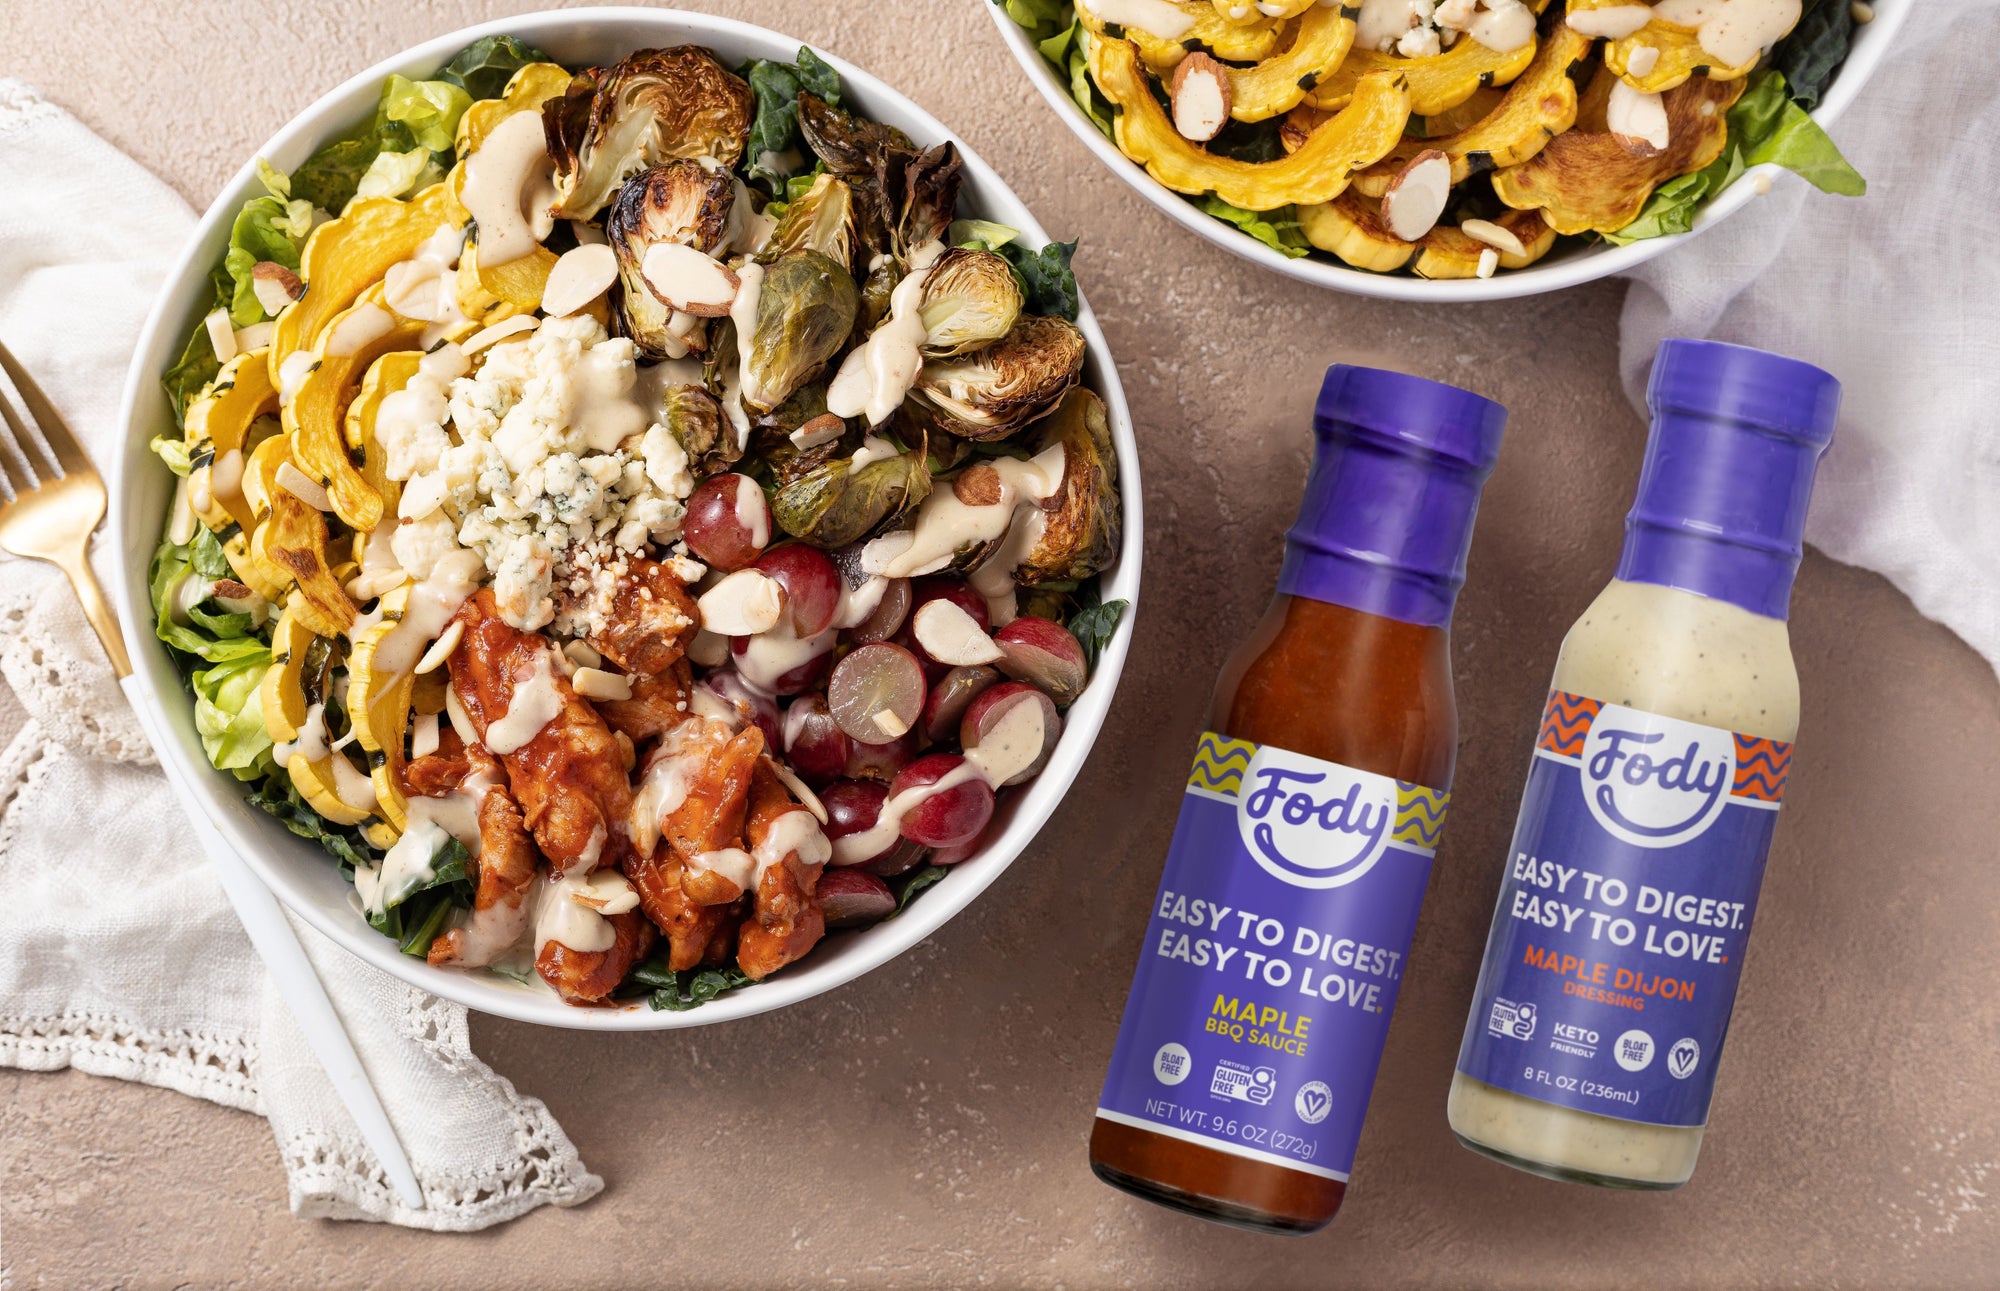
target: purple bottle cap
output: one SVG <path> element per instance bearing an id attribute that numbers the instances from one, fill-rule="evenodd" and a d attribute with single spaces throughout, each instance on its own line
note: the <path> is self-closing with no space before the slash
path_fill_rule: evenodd
<path id="1" fill-rule="evenodd" d="M 1448 624 L 1461 584 L 1480 491 L 1496 460 L 1507 413 L 1502 405 L 1457 387 L 1385 370 L 1338 365 L 1329 367 L 1315 408 L 1316 453 L 1297 521 L 1290 531 L 1277 591 L 1425 626 Z"/>
<path id="2" fill-rule="evenodd" d="M 1766 617 L 1786 618 L 1816 467 L 1834 434 L 1841 391 L 1837 379 L 1816 366 L 1754 349 L 1708 341 L 1670 339 L 1658 350 L 1647 393 L 1652 420 L 1645 460 L 1616 577 L 1623 580 L 1658 584 L 1729 602 Z"/>

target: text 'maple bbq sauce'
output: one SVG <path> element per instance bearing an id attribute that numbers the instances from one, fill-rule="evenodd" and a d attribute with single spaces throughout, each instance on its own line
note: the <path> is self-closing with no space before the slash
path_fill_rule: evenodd
<path id="1" fill-rule="evenodd" d="M 1612 1187 L 1679 1187 L 1694 1169 L 1798 724 L 1800 695 L 1785 622 L 1816 465 L 1833 436 L 1840 386 L 1825 371 L 1745 347 L 1669 340 L 1657 355 L 1647 397 L 1654 421 L 1616 577 L 1570 630 L 1558 658 L 1448 1105 L 1451 1128 L 1468 1147 L 1538 1174 Z"/>
<path id="2" fill-rule="evenodd" d="M 1457 730 L 1447 633 L 1482 486 L 1496 459 L 1506 412 L 1499 404 L 1456 388 L 1392 372 L 1336 365 L 1328 371 L 1314 414 L 1317 452 L 1269 611 L 1222 671 L 1197 751 L 1091 1137 L 1091 1165 L 1100 1178 L 1131 1193 L 1208 1218 L 1265 1231 L 1311 1232 L 1338 1211 L 1412 938 L 1451 786 Z"/>

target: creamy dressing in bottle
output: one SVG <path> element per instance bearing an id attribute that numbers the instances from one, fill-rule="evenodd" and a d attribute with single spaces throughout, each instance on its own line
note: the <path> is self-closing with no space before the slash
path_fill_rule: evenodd
<path id="1" fill-rule="evenodd" d="M 1661 349 L 1649 398 L 1656 420 L 1618 574 L 1571 629 L 1561 649 L 1448 1108 L 1451 1127 L 1466 1146 L 1532 1172 L 1575 1181 L 1636 1188 L 1676 1188 L 1692 1174 L 1799 715 L 1799 688 L 1785 616 L 1814 469 L 1832 433 L 1839 386 L 1818 368 L 1739 347 L 1671 340 Z"/>

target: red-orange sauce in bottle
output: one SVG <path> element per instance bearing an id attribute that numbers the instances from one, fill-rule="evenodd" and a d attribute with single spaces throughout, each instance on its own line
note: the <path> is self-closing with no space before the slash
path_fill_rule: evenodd
<path id="1" fill-rule="evenodd" d="M 1117 1188 L 1211 1219 L 1265 1231 L 1311 1232 L 1339 1210 L 1448 800 L 1457 735 L 1447 633 L 1481 487 L 1496 457 L 1506 410 L 1457 388 L 1381 370 L 1330 368 L 1315 411 L 1318 450 L 1271 608 L 1218 680 L 1091 1136 L 1092 1170 Z"/>

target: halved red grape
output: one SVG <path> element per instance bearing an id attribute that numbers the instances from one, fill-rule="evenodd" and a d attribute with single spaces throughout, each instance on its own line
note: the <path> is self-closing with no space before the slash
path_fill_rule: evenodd
<path id="1" fill-rule="evenodd" d="M 825 871 L 820 877 L 814 896 L 822 911 L 828 928 L 861 926 L 879 921 L 896 908 L 895 895 L 880 877 L 859 868 L 836 868 Z"/>
<path id="2" fill-rule="evenodd" d="M 824 552 L 803 543 L 793 542 L 765 551 L 756 561 L 756 568 L 776 581 L 784 590 L 786 611 L 793 631 L 800 637 L 813 637 L 831 626 L 840 608 L 842 587 L 841 577 L 833 562 Z"/>
<path id="3" fill-rule="evenodd" d="M 834 720 L 822 694 L 807 694 L 796 699 L 785 709 L 782 726 L 786 761 L 801 778 L 812 784 L 823 784 L 840 778 L 844 773 L 852 745 L 850 739 Z"/>
<path id="4" fill-rule="evenodd" d="M 901 628 L 909 615 L 912 598 L 909 579 L 886 579 L 873 608 L 847 631 L 849 639 L 857 643 L 868 643 L 890 639 Z M 850 598 L 871 594 L 856 589 L 849 592 Z"/>
<path id="5" fill-rule="evenodd" d="M 829 816 L 823 832 L 834 845 L 833 863 L 837 867 L 874 863 L 893 853 L 903 841 L 900 836 L 886 833 L 880 841 L 864 838 L 878 823 L 882 806 L 888 795 L 887 787 L 881 784 L 856 780 L 837 780 L 820 791 L 820 799 Z"/>
<path id="6" fill-rule="evenodd" d="M 751 565 L 771 539 L 771 515 L 761 487 L 751 477 L 736 473 L 719 473 L 703 481 L 688 499 L 682 537 L 695 557 L 716 569 L 734 571 Z"/>
<path id="7" fill-rule="evenodd" d="M 1009 676 L 1033 684 L 1047 693 L 1058 706 L 1069 706 L 1080 694 L 1087 680 L 1087 665 L 1082 648 L 1074 636 L 1053 620 L 1025 615 L 1002 627 L 993 637 L 1005 653 L 997 666 Z"/>
<path id="8" fill-rule="evenodd" d="M 852 740 L 845 770 L 846 777 L 887 783 L 899 771 L 916 758 L 919 744 L 917 731 L 913 730 L 899 739 L 890 743 L 871 745 Z"/>
<path id="9" fill-rule="evenodd" d="M 732 638 L 730 651 L 735 667 L 750 684 L 772 695 L 795 695 L 813 688 L 824 675 L 837 634 L 830 629 L 810 638 L 801 639 L 782 623 L 768 631 L 754 636 Z"/>
<path id="10" fill-rule="evenodd" d="M 827 690 L 828 704 L 836 721 L 849 736 L 864 744 L 890 743 L 904 736 L 920 717 L 927 691 L 923 667 L 912 652 L 892 643 L 878 642 L 859 647 L 842 658 L 834 668 Z"/>
<path id="11" fill-rule="evenodd" d="M 890 797 L 900 813 L 899 830 L 906 839 L 936 848 L 950 848 L 974 839 L 992 817 L 995 803 L 993 788 L 958 754 L 929 754 L 900 771 L 890 786 Z"/>
<path id="12" fill-rule="evenodd" d="M 966 709 L 959 731 L 960 746 L 969 753 L 981 752 L 977 759 L 989 775 L 1003 775 L 999 782 L 1003 786 L 1023 783 L 1041 772 L 1052 755 L 1061 732 L 1061 719 L 1052 699 L 1034 686 L 1011 681 L 984 690 Z M 1031 714 L 1019 710 L 1024 703 L 1039 711 Z"/>
<path id="13" fill-rule="evenodd" d="M 743 677 L 731 670 L 718 670 L 709 674 L 695 685 L 696 694 L 690 700 L 690 710 L 700 713 L 704 700 L 704 691 L 727 710 L 735 714 L 739 722 L 757 725 L 764 734 L 766 747 L 774 750 L 781 747 L 781 731 L 779 710 L 772 697 L 747 683 Z"/>
<path id="14" fill-rule="evenodd" d="M 931 690 L 921 720 L 921 729 L 932 743 L 946 743 L 957 739 L 961 721 L 967 709 L 980 694 L 1000 681 L 1000 675 L 996 669 L 986 666 L 953 667 Z"/>

